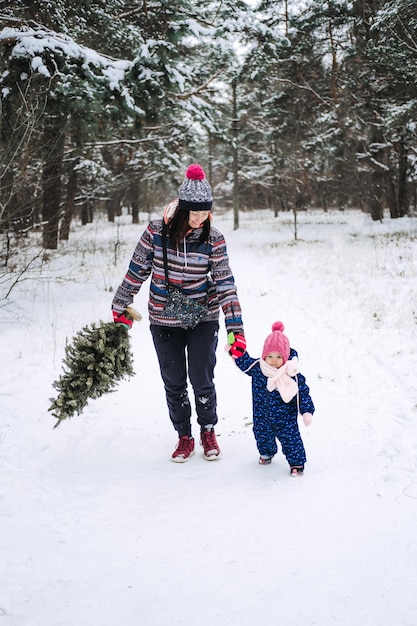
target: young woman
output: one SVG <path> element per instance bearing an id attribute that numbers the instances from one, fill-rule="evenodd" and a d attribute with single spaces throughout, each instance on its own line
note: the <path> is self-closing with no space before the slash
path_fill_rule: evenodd
<path id="1" fill-rule="evenodd" d="M 223 309 L 227 333 L 232 332 L 244 344 L 244 334 L 240 305 L 223 235 L 211 224 L 212 190 L 201 167 L 196 163 L 187 168 L 185 179 L 179 190 L 179 197 L 166 208 L 163 219 L 154 220 L 149 224 L 139 240 L 122 283 L 117 290 L 112 304 L 113 318 L 116 323 L 125 323 L 130 327 L 132 323 L 125 314 L 125 310 L 147 279 L 151 277 L 148 306 L 150 327 L 164 385 L 170 419 L 178 435 L 178 442 L 171 459 L 176 462 L 186 462 L 194 453 L 195 442 L 192 434 L 191 415 L 192 411 L 187 388 L 188 378 L 194 391 L 196 412 L 204 458 L 211 461 L 220 458 L 221 452 L 217 442 L 214 428 L 218 420 L 214 372 L 219 324 L 219 310 Z"/>

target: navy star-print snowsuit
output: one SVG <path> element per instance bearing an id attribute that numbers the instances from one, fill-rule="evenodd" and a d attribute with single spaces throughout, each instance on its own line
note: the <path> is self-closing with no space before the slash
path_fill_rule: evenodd
<path id="1" fill-rule="evenodd" d="M 290 466 L 303 466 L 306 461 L 306 453 L 299 430 L 297 417 L 298 411 L 302 414 L 307 413 L 314 413 L 314 407 L 305 378 L 302 374 L 298 373 L 297 377 L 299 393 L 289 403 L 285 403 L 277 390 L 270 392 L 267 388 L 267 378 L 260 369 L 259 359 L 254 359 L 246 352 L 234 362 L 241 370 L 252 378 L 253 430 L 259 454 L 273 457 L 278 452 L 277 439 L 280 443 L 284 454 Z M 297 356 L 297 352 L 291 348 L 290 358 Z"/>

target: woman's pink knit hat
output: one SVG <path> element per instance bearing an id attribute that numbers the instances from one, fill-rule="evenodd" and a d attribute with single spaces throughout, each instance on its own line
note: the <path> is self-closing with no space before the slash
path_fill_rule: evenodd
<path id="1" fill-rule="evenodd" d="M 285 363 L 288 359 L 290 354 L 290 344 L 288 339 L 283 333 L 284 328 L 284 324 L 280 321 L 276 321 L 272 326 L 272 333 L 266 338 L 263 349 L 262 354 L 263 361 L 267 355 L 271 352 L 277 352 L 281 354 Z"/>

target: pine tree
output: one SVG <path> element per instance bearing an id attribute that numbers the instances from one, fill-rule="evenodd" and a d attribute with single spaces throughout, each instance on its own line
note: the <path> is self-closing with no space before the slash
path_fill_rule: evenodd
<path id="1" fill-rule="evenodd" d="M 417 88 L 415 78 L 415 69 L 417 61 L 417 14 L 414 0 L 387 0 L 382 2 L 372 24 L 373 37 L 369 39 L 367 53 L 374 72 L 374 109 L 379 109 L 382 128 L 383 143 L 386 147 L 386 158 L 385 163 L 389 172 L 385 177 L 388 201 L 391 217 L 401 217 L 408 213 L 410 189 L 416 178 L 415 154 L 417 103 Z"/>
<path id="2" fill-rule="evenodd" d="M 51 398 L 51 405 L 49 409 L 58 420 L 55 429 L 64 419 L 71 418 L 75 413 L 80 414 L 90 399 L 95 399 L 114 390 L 120 380 L 134 375 L 133 364 L 133 358 L 128 330 L 123 324 L 105 323 L 100 320 L 99 324 L 88 325 L 76 334 L 71 343 L 65 347 L 64 372 L 57 381 L 53 382 L 53 387 L 59 392 L 56 398 Z"/>

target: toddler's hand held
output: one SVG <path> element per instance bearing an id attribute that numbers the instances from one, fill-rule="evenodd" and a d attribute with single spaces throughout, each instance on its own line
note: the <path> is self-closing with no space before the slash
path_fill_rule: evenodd
<path id="1" fill-rule="evenodd" d="M 228 335 L 228 350 L 233 359 L 237 359 L 245 353 L 246 349 L 246 341 L 244 335 L 240 334 L 236 334 L 231 331 Z"/>

